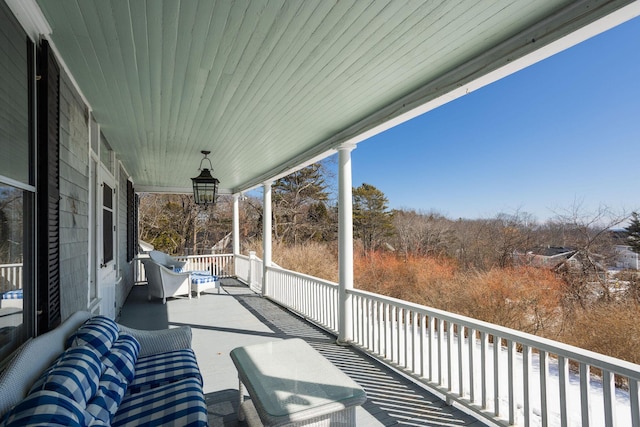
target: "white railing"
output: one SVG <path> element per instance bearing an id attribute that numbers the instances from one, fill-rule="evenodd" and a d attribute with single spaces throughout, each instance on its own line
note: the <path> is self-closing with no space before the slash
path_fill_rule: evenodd
<path id="1" fill-rule="evenodd" d="M 448 401 L 464 405 L 486 419 L 509 425 L 525 425 L 640 426 L 640 405 L 638 387 L 640 379 L 640 366 L 624 361 L 507 328 L 396 299 L 358 290 L 349 291 L 353 330 L 353 344 L 397 368 L 441 394 Z M 268 286 L 270 298 L 334 333 L 338 330 L 338 284 L 271 266 L 268 270 Z"/>
<path id="2" fill-rule="evenodd" d="M 338 315 L 337 311 L 338 303 L 338 286 L 334 283 L 299 273 L 275 267 L 268 267 L 267 272 L 269 296 L 282 305 L 300 314 L 331 332 L 338 334 Z"/>
<path id="3" fill-rule="evenodd" d="M 262 293 L 263 261 L 255 256 L 255 252 L 250 252 L 249 256 L 241 255 L 236 255 L 235 258 L 236 277 L 248 285 L 250 289 L 257 293 Z"/>
<path id="4" fill-rule="evenodd" d="M 250 269 L 250 260 L 249 256 L 241 255 L 235 255 L 235 274 L 237 278 L 248 284 L 249 283 Z"/>
<path id="5" fill-rule="evenodd" d="M 23 263 L 14 263 L 10 264 L 0 264 L 0 292 L 4 292 L 23 288 Z"/>
<path id="6" fill-rule="evenodd" d="M 203 255 L 177 256 L 176 259 L 187 263 L 183 268 L 184 271 L 207 271 L 222 278 L 227 277 L 231 277 L 235 275 L 234 268 L 234 258 L 232 254 L 207 254 Z"/>

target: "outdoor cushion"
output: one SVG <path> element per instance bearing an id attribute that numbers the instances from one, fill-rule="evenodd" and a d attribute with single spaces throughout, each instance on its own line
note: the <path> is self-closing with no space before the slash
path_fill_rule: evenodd
<path id="1" fill-rule="evenodd" d="M 107 367 L 112 367 L 117 372 L 119 377 L 125 384 L 129 384 L 135 377 L 135 365 L 140 349 L 140 343 L 132 336 L 122 332 L 119 337 L 112 346 L 110 352 L 106 354 L 103 361 Z"/>
<path id="2" fill-rule="evenodd" d="M 23 289 L 16 289 L 18 290 L 13 290 L 2 293 L 1 298 L 4 299 L 23 299 Z"/>
<path id="3" fill-rule="evenodd" d="M 208 272 L 203 272 L 200 271 L 196 272 L 191 272 L 191 280 L 192 284 L 198 284 L 209 283 L 214 282 L 218 280 L 217 276 L 210 275 Z"/>
<path id="4" fill-rule="evenodd" d="M 84 409 L 79 403 L 64 395 L 50 390 L 40 390 L 31 394 L 9 411 L 4 419 L 4 426 L 11 427 L 48 426 L 85 426 L 89 424 L 85 417 Z"/>
<path id="5" fill-rule="evenodd" d="M 57 392 L 66 396 L 74 400 L 84 407 L 97 391 L 99 380 L 104 366 L 94 351 L 86 347 L 75 347 L 66 351 L 55 366 L 51 369 L 34 384 L 29 393 L 33 393 L 39 390 L 49 390 Z"/>
<path id="6" fill-rule="evenodd" d="M 111 424 L 113 418 L 121 402 L 126 391 L 127 385 L 121 378 L 121 375 L 116 372 L 113 368 L 107 367 L 101 378 L 98 389 L 95 395 L 89 402 L 86 409 L 87 413 L 93 418 L 91 425 L 103 425 L 107 426 Z"/>
<path id="7" fill-rule="evenodd" d="M 66 340 L 66 347 L 82 346 L 86 345 L 96 350 L 101 357 L 105 356 L 118 336 L 118 325 L 111 319 L 104 316 L 96 316 L 89 319 L 72 335 Z"/>
<path id="8" fill-rule="evenodd" d="M 142 391 L 186 378 L 194 378 L 202 387 L 202 378 L 197 363 L 195 355 L 192 349 L 183 349 L 139 358 L 136 363 L 135 377 L 128 387 L 130 393 L 138 393 Z"/>
<path id="9" fill-rule="evenodd" d="M 202 390 L 201 382 L 194 378 L 185 378 L 185 379 L 133 394 L 127 393 L 113 421 L 113 426 L 167 425 L 184 426 L 208 426 L 207 409 Z"/>

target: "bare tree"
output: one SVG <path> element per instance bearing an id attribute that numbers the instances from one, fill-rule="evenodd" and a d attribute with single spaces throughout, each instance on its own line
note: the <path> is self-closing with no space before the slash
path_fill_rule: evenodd
<path id="1" fill-rule="evenodd" d="M 435 212 L 425 213 L 421 213 L 414 210 L 401 210 L 393 211 L 392 220 L 395 231 L 395 237 L 394 242 L 395 246 L 400 252 L 406 256 L 411 254 L 418 255 L 441 255 L 447 253 L 449 246 L 453 243 L 454 237 L 451 222 L 442 215 Z"/>
<path id="2" fill-rule="evenodd" d="M 575 201 L 569 208 L 555 213 L 555 217 L 549 221 L 551 227 L 560 232 L 558 238 L 562 238 L 562 245 L 570 247 L 577 251 L 576 255 L 564 263 L 562 271 L 569 286 L 570 296 L 584 308 L 592 292 L 599 292 L 601 298 L 607 301 L 611 300 L 611 295 L 607 270 L 612 264 L 615 256 L 614 247 L 610 230 L 624 221 L 628 216 L 623 212 L 616 212 L 607 206 L 601 204 L 596 210 L 590 211 L 583 206 L 582 202 Z M 598 289 L 592 289 L 592 285 L 596 285 Z"/>

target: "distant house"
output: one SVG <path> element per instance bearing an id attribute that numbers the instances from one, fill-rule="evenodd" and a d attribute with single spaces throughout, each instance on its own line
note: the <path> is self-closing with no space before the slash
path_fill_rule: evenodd
<path id="1" fill-rule="evenodd" d="M 627 269 L 640 270 L 640 254 L 632 251 L 630 246 L 626 245 L 615 245 L 614 248 L 616 254 L 615 265 L 617 269 Z"/>
<path id="2" fill-rule="evenodd" d="M 565 262 L 569 262 L 571 263 L 578 251 L 572 248 L 552 246 L 534 249 L 525 253 L 515 253 L 516 262 L 525 265 L 554 269 Z"/>
<path id="3" fill-rule="evenodd" d="M 640 254 L 632 251 L 631 246 L 627 245 L 629 233 L 625 230 L 614 230 L 611 232 L 614 242 L 614 250 L 616 255 L 615 266 L 618 269 L 627 269 L 640 270 Z"/>

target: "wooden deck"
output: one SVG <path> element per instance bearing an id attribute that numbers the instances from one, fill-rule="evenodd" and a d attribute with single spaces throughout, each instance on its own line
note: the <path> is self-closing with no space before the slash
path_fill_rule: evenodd
<path id="1" fill-rule="evenodd" d="M 363 387 L 369 399 L 357 412 L 358 426 L 384 426 L 399 425 L 422 426 L 477 426 L 485 425 L 473 417 L 451 406 L 390 368 L 355 349 L 336 345 L 334 337 L 258 295 L 236 279 L 222 279 L 222 293 L 206 293 L 199 298 L 170 298 L 164 306 L 160 300 L 147 301 L 145 286 L 135 286 L 128 298 L 118 320 L 122 324 L 139 329 L 160 329 L 190 324 L 193 332 L 193 345 L 204 380 L 204 387 L 211 426 L 231 426 L 242 425 L 237 421 L 238 393 L 238 382 L 235 368 L 228 354 L 234 347 L 275 340 L 297 337 L 302 338 Z"/>

